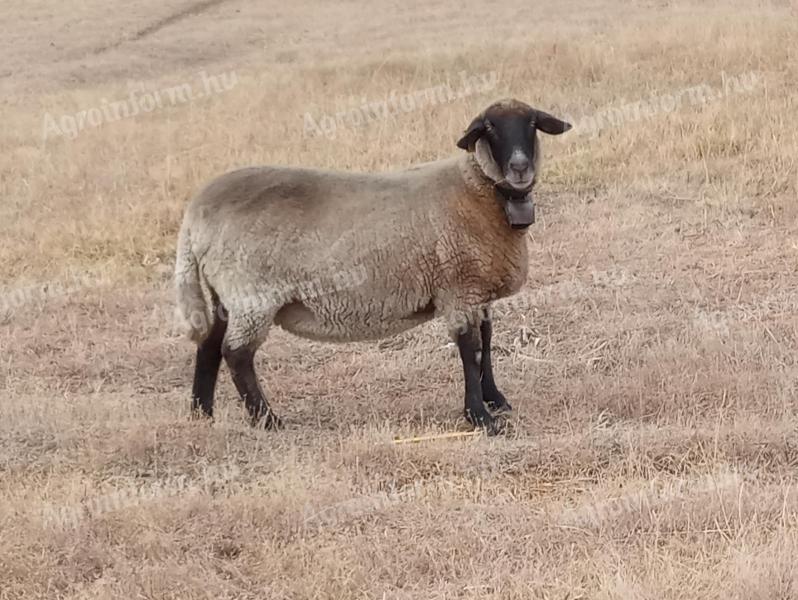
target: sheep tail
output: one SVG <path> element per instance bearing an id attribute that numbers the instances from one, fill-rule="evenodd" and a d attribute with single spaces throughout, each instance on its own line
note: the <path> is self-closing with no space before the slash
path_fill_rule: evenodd
<path id="1" fill-rule="evenodd" d="M 177 317 L 188 338 L 199 344 L 208 336 L 212 322 L 212 316 L 202 288 L 199 262 L 193 251 L 190 238 L 190 233 L 188 225 L 184 224 L 180 231 L 178 239 L 177 252 L 175 268 L 175 280 L 177 299 Z"/>

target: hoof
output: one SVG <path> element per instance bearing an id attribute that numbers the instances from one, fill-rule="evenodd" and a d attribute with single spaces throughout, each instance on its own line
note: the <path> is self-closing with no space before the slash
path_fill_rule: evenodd
<path id="1" fill-rule="evenodd" d="M 201 421 L 205 422 L 212 423 L 214 419 L 212 414 L 209 414 L 204 411 L 200 409 L 191 409 L 189 416 L 189 420 L 194 421 Z"/>
<path id="2" fill-rule="evenodd" d="M 276 414 L 269 410 L 264 416 L 253 418 L 251 423 L 253 427 L 257 427 L 266 430 L 278 430 L 283 428 L 283 422 Z"/>
<path id="3" fill-rule="evenodd" d="M 466 410 L 465 415 L 466 420 L 473 425 L 475 429 L 484 429 L 484 430 L 488 436 L 494 436 L 502 433 L 505 431 L 506 423 L 503 419 L 494 417 L 486 412 L 483 414 L 473 416 L 470 411 Z"/>
<path id="4" fill-rule="evenodd" d="M 507 422 L 504 418 L 498 417 L 494 417 L 491 422 L 489 426 L 485 426 L 486 435 L 491 436 L 504 435 L 507 431 Z"/>

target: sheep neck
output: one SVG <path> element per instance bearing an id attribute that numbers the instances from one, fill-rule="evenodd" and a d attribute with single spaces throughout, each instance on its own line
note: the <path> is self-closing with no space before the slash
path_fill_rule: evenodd
<path id="1" fill-rule="evenodd" d="M 493 197 L 496 184 L 491 178 L 486 175 L 480 166 L 475 156 L 471 152 L 463 159 L 461 170 L 466 185 L 473 194 L 486 199 Z"/>

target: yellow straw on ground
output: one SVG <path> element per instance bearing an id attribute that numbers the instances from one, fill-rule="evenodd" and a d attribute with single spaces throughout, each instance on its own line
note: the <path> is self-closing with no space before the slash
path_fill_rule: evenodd
<path id="1" fill-rule="evenodd" d="M 461 432 L 452 432 L 427 436 L 401 439 L 400 437 L 391 441 L 395 444 L 399 444 L 414 443 L 444 439 L 471 437 L 477 436 L 482 434 L 482 430 L 473 430 L 475 431 Z"/>

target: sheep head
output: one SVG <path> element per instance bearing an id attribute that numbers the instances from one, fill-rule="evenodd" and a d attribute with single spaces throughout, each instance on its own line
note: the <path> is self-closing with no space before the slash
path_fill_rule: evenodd
<path id="1" fill-rule="evenodd" d="M 463 136 L 457 143 L 460 148 L 474 153 L 477 161 L 484 174 L 493 181 L 503 201 L 508 223 L 514 228 L 524 228 L 534 223 L 534 206 L 531 192 L 535 182 L 540 153 L 537 135 L 538 130 L 551 135 L 559 135 L 572 128 L 570 124 L 542 111 L 537 110 L 522 102 L 510 99 L 497 102 L 491 105 L 471 122 Z"/>

